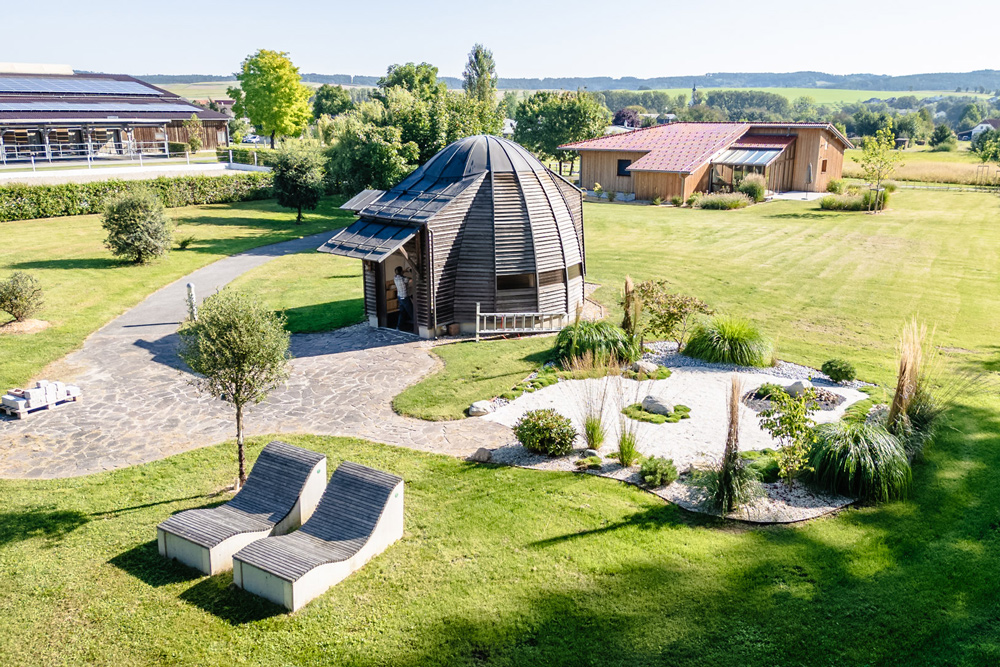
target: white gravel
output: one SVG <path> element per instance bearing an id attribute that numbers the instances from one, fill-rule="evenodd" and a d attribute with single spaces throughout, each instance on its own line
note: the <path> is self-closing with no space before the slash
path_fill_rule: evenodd
<path id="1" fill-rule="evenodd" d="M 482 418 L 512 427 L 526 411 L 551 407 L 571 420 L 581 432 L 586 398 L 605 390 L 604 419 L 608 434 L 600 453 L 607 458 L 614 450 L 624 417 L 619 413 L 622 407 L 639 402 L 648 394 L 657 395 L 674 404 L 682 404 L 691 408 L 691 417 L 675 423 L 654 424 L 635 422 L 641 454 L 671 458 L 680 472 L 712 464 L 721 457 L 726 437 L 728 420 L 727 398 L 733 369 L 699 363 L 681 366 L 673 365 L 671 378 L 640 382 L 617 377 L 588 380 L 566 380 L 521 396 Z M 789 488 L 780 483 L 765 485 L 767 497 L 729 517 L 759 523 L 790 522 L 813 518 L 850 504 L 853 500 L 840 496 L 817 493 L 799 484 Z M 576 470 L 574 462 L 582 452 L 554 459 L 530 453 L 518 444 L 493 451 L 493 462 L 541 469 Z M 791 368 L 738 370 L 744 393 L 768 382 L 785 385 L 796 379 L 807 379 L 801 366 L 786 364 Z M 757 413 L 741 405 L 740 449 L 744 451 L 778 447 L 778 442 L 760 428 Z M 812 417 L 818 424 L 838 421 L 849 406 L 869 397 L 857 389 L 822 381 L 815 369 L 809 369 L 814 382 L 846 398 L 835 410 L 813 412 Z M 683 479 L 653 492 L 690 510 L 706 512 L 697 489 L 685 483 Z M 640 482 L 636 466 L 626 469 L 609 459 L 596 474 L 634 483 Z M 668 361 L 687 358 L 669 354 Z M 584 445 L 579 439 L 576 445 L 582 449 Z"/>

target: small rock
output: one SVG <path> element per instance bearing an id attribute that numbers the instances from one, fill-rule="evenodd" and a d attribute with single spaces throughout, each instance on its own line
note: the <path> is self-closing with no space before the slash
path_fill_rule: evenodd
<path id="1" fill-rule="evenodd" d="M 477 401 L 472 404 L 468 410 L 469 416 L 482 416 L 492 412 L 492 406 L 490 401 L 483 400 L 481 401 Z"/>
<path id="2" fill-rule="evenodd" d="M 599 452 L 595 449 L 589 448 L 583 451 L 583 455 L 585 458 L 594 457 L 600 457 Z"/>
<path id="3" fill-rule="evenodd" d="M 650 413 L 668 416 L 672 414 L 674 410 L 674 406 L 663 399 L 652 395 L 649 395 L 642 399 L 641 405 L 643 409 Z"/>
<path id="4" fill-rule="evenodd" d="M 468 458 L 472 461 L 479 462 L 488 462 L 492 459 L 492 454 L 491 450 L 482 447 L 478 449 Z"/>
<path id="5" fill-rule="evenodd" d="M 638 373 L 643 373 L 647 375 L 653 375 L 658 369 L 658 365 L 652 362 L 640 360 L 635 362 L 631 365 L 631 371 Z"/>
<path id="6" fill-rule="evenodd" d="M 799 397 L 809 389 L 813 388 L 813 384 L 808 380 L 799 380 L 785 387 L 785 391 L 792 397 Z"/>

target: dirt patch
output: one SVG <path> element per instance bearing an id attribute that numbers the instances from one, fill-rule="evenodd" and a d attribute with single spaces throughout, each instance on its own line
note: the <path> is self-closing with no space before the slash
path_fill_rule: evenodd
<path id="1" fill-rule="evenodd" d="M 35 319 L 28 319 L 21 322 L 11 321 L 0 326 L 0 335 L 7 334 L 13 335 L 28 334 L 33 334 L 44 330 L 51 326 L 49 322 Z"/>

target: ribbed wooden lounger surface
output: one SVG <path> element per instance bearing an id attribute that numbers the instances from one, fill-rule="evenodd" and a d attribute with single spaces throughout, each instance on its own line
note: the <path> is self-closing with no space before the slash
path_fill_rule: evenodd
<path id="1" fill-rule="evenodd" d="M 210 548 L 239 533 L 269 530 L 292 511 L 313 468 L 326 457 L 321 454 L 274 440 L 262 450 L 243 487 L 231 501 L 217 508 L 188 510 L 172 516 L 158 526 L 163 530 L 181 537 L 200 546 Z"/>
<path id="2" fill-rule="evenodd" d="M 345 461 L 335 471 L 312 517 L 296 532 L 289 535 L 268 538 L 244 547 L 238 554 L 238 559 L 287 581 L 294 582 L 311 570 L 323 564 L 347 560 L 364 546 L 373 532 L 393 489 L 403 480 L 399 477 L 350 462 Z"/>

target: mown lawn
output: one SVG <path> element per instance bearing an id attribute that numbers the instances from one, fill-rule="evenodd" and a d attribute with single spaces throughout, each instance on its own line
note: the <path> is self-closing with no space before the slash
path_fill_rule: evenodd
<path id="1" fill-rule="evenodd" d="M 270 307 L 285 314 L 287 321 L 286 328 L 293 333 L 307 333 L 327 331 L 362 321 L 364 314 L 364 303 L 361 262 L 357 260 L 311 251 L 278 258 L 244 274 L 231 283 L 233 288 L 250 291 L 258 296 Z"/>
<path id="2" fill-rule="evenodd" d="M 816 202 L 775 202 L 736 211 L 710 211 L 601 203 L 586 203 L 588 280 L 603 285 L 594 295 L 608 307 L 615 322 L 622 316 L 617 300 L 626 274 L 637 280 L 665 278 L 680 292 L 701 298 L 716 310 L 745 315 L 757 321 L 776 342 L 779 358 L 816 367 L 834 356 L 854 361 L 862 378 L 891 385 L 896 368 L 895 349 L 902 323 L 912 316 L 927 323 L 947 369 L 1000 372 L 1000 272 L 1000 199 L 986 194 L 900 191 L 892 201 L 892 209 L 878 216 L 821 211 Z M 442 347 L 437 352 L 447 363 L 445 370 L 410 388 L 396 400 L 396 408 L 427 419 L 442 415 L 458 416 L 472 401 L 497 395 L 495 379 L 506 376 L 504 368 L 521 372 L 538 358 L 539 347 L 552 344 L 511 341 L 477 355 L 474 342 L 454 351 Z M 511 365 L 488 363 L 495 358 Z"/>
<path id="3" fill-rule="evenodd" d="M 175 240 L 192 235 L 196 239 L 187 250 L 173 250 L 167 257 L 146 266 L 134 266 L 121 263 L 103 246 L 104 235 L 99 216 L 94 215 L 0 223 L 0 278 L 20 269 L 38 277 L 45 292 L 45 306 L 37 317 L 53 324 L 45 331 L 30 335 L 0 335 L 0 389 L 20 385 L 40 372 L 45 365 L 60 358 L 77 347 L 90 334 L 161 287 L 220 258 L 253 248 L 340 227 L 349 222 L 352 216 L 337 208 L 341 199 L 325 199 L 317 211 L 307 214 L 301 226 L 295 223 L 295 214 L 278 207 L 274 200 L 221 205 L 194 206 L 167 210 L 170 218 L 176 222 Z"/>
<path id="4" fill-rule="evenodd" d="M 290 441 L 329 454 L 331 471 L 344 458 L 391 471 L 406 479 L 406 531 L 402 541 L 295 615 L 232 587 L 230 573 L 209 577 L 158 557 L 154 526 L 176 511 L 223 502 L 216 491 L 233 480 L 236 448 L 226 443 L 150 464 L 78 479 L 24 482 L 0 481 L 0 654 L 9 665 L 524 665 L 988 665 L 1000 660 L 1000 483 L 1000 425 L 995 414 L 970 405 L 917 469 L 913 500 L 852 510 L 800 526 L 751 529 L 694 517 L 634 488 L 594 477 L 496 467 L 344 439 L 295 436 Z M 256 439 L 249 448 L 255 457 L 264 441 Z"/>

